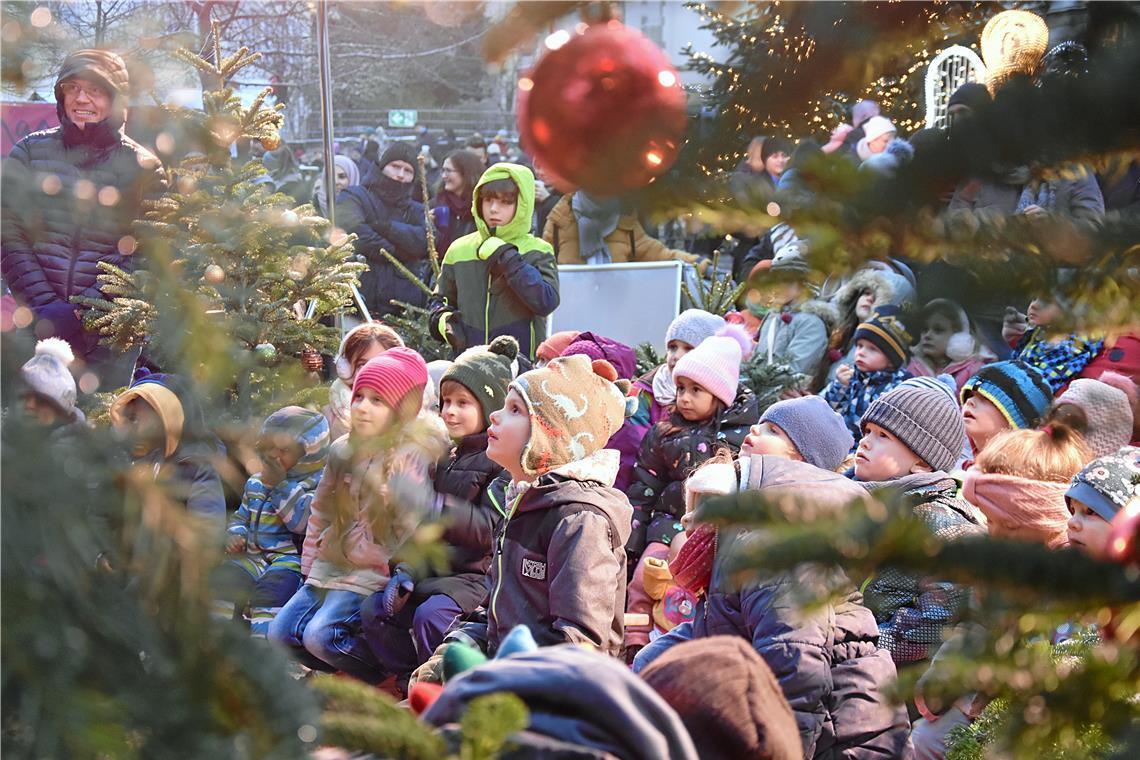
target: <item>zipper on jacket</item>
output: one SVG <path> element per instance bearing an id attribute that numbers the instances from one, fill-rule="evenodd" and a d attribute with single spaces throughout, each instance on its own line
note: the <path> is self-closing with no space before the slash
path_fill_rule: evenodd
<path id="1" fill-rule="evenodd" d="M 70 300 L 74 275 L 77 265 L 79 256 L 80 230 L 78 224 L 76 230 L 73 235 L 71 249 L 71 257 L 67 277 L 65 282 L 64 299 Z"/>
<path id="2" fill-rule="evenodd" d="M 525 492 L 518 496 L 510 506 L 500 534 L 496 551 L 496 557 L 497 577 L 495 587 L 491 592 L 490 616 L 497 621 L 496 606 L 498 596 L 501 589 L 503 576 L 502 559 L 506 534 L 509 527 L 509 522 L 515 511 Z"/>
<path id="3" fill-rule="evenodd" d="M 489 326 L 489 309 L 490 303 L 492 279 L 488 269 L 487 280 L 485 306 L 485 316 L 484 339 L 484 343 L 490 343 Z"/>

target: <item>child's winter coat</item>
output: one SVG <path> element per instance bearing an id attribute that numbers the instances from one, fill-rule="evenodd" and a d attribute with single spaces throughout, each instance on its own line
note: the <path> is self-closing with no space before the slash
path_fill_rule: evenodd
<path id="1" fill-rule="evenodd" d="M 824 398 L 843 418 L 857 443 L 862 436 L 860 421 L 863 415 L 874 400 L 912 376 L 904 366 L 894 370 L 884 370 L 868 373 L 855 368 L 847 386 L 834 379 L 827 385 L 822 394 Z"/>
<path id="2" fill-rule="evenodd" d="M 488 639 L 494 647 L 517 624 L 527 624 L 539 646 L 563 643 L 588 643 L 615 657 L 622 648 L 626 589 L 625 544 L 629 537 L 630 509 L 626 495 L 610 487 L 617 473 L 619 458 L 616 451 L 603 449 L 582 460 L 575 461 L 547 473 L 532 484 L 513 484 L 508 493 L 507 518 L 497 536 L 489 577 L 491 589 L 488 610 Z"/>
<path id="3" fill-rule="evenodd" d="M 1015 345 L 1012 358 L 1021 360 L 1039 369 L 1055 393 L 1083 370 L 1104 349 L 1104 338 L 1086 338 L 1073 334 L 1056 341 L 1047 340 L 1045 327 L 1036 327 L 1025 332 Z"/>
<path id="4" fill-rule="evenodd" d="M 260 555 L 271 564 L 285 557 L 292 557 L 293 569 L 300 573 L 300 546 L 309 518 L 311 505 L 325 467 L 329 446 L 328 423 L 322 414 L 297 407 L 287 407 L 269 416 L 261 430 L 262 437 L 276 433 L 288 433 L 302 449 L 303 455 L 280 483 L 268 488 L 256 474 L 247 479 L 240 507 L 229 519 L 228 534 L 245 537 L 247 555 Z"/>
<path id="5" fill-rule="evenodd" d="M 344 590 L 367 596 L 382 589 L 390 577 L 389 562 L 428 511 L 433 497 L 429 474 L 431 466 L 441 453 L 442 443 L 418 420 L 390 436 L 359 442 L 350 434 L 331 444 L 327 464 L 312 502 L 303 549 L 301 567 L 308 585 L 331 590 Z"/>
<path id="6" fill-rule="evenodd" d="M 810 381 L 816 377 L 828 353 L 830 331 L 837 320 L 834 306 L 821 301 L 813 300 L 796 306 L 785 306 L 782 310 L 769 312 L 762 323 L 758 335 L 756 354 L 765 358 L 768 363 L 786 363 L 796 374 L 806 376 Z"/>
<path id="7" fill-rule="evenodd" d="M 894 705 L 891 695 L 897 673 L 889 655 L 875 646 L 879 636 L 874 617 L 864 605 L 861 596 L 837 568 L 831 571 L 807 565 L 742 584 L 724 562 L 735 550 L 757 542 L 757 534 L 721 528 L 718 532 L 716 554 L 707 593 L 698 605 L 693 624 L 675 629 L 651 644 L 635 659 L 634 670 L 639 672 L 672 645 L 691 639 L 725 635 L 744 637 L 772 670 L 793 712 L 807 758 L 872 758 L 905 757 L 910 726 L 904 707 Z M 746 487 L 811 501 L 813 509 L 841 510 L 860 497 L 858 486 L 840 475 L 803 463 L 772 456 L 751 456 Z M 804 607 L 801 595 L 823 588 L 821 604 Z"/>
<path id="8" fill-rule="evenodd" d="M 680 430 L 666 434 L 660 424 L 653 427 L 643 440 L 634 473 L 635 479 L 628 492 L 633 511 L 632 533 L 628 547 L 631 558 L 639 557 L 647 544 L 653 542 L 668 544 L 682 529 L 679 519 L 685 514 L 684 479 L 699 465 L 713 456 L 719 446 L 728 447 L 734 454 L 738 452 L 751 426 L 758 422 L 760 414 L 757 397 L 749 390 L 742 387 L 733 405 L 713 419 L 699 423 L 689 423 L 674 412 L 669 421 Z"/>
<path id="9" fill-rule="evenodd" d="M 880 631 L 879 646 L 889 651 L 897 665 L 929 660 L 941 645 L 947 632 L 960 621 L 970 601 L 970 591 L 967 587 L 920 576 L 895 568 L 885 568 L 874 576 L 864 588 L 865 603 L 874 613 Z M 911 474 L 893 481 L 861 483 L 870 493 L 881 489 L 896 489 L 913 504 L 913 513 L 925 523 L 935 538 L 945 542 L 966 537 L 987 535 L 986 519 L 981 511 L 957 495 L 958 484 L 944 472 Z"/>
<path id="10" fill-rule="evenodd" d="M 554 253 L 550 244 L 530 234 L 535 191 L 533 174 L 526 167 L 508 163 L 494 164 L 483 174 L 473 193 L 473 211 L 477 231 L 456 240 L 446 251 L 433 298 L 429 328 L 439 339 L 445 339 L 445 325 L 460 332 L 467 346 L 486 344 L 499 335 L 512 335 L 518 340 L 521 353 L 533 361 L 535 349 L 546 337 L 546 319 L 559 305 L 558 273 Z M 518 201 L 514 219 L 496 229 L 490 230 L 480 214 L 480 188 L 490 182 L 509 178 L 519 188 Z"/>
<path id="11" fill-rule="evenodd" d="M 504 470 L 486 456 L 487 434 L 482 432 L 464 437 L 437 469 L 434 479 L 435 490 L 442 502 L 441 519 L 447 524 L 442 538 L 447 546 L 450 574 L 424 579 L 416 584 L 415 597 L 446 594 L 467 614 L 485 601 L 487 595 L 486 574 L 491 562 L 494 535 L 505 516 L 501 495 L 498 499 L 490 486 Z"/>

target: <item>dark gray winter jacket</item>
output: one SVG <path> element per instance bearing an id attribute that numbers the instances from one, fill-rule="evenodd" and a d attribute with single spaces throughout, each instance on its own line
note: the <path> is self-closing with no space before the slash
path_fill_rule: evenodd
<path id="1" fill-rule="evenodd" d="M 615 450 L 602 450 L 586 460 L 578 461 L 543 476 L 519 495 L 508 492 L 507 518 L 497 534 L 489 576 L 491 590 L 488 611 L 488 646 L 493 653 L 504 635 L 518 624 L 527 625 L 540 645 L 589 642 L 603 652 L 616 655 L 623 644 L 626 583 L 625 544 L 629 537 L 632 509 L 625 495 L 610 487 L 618 470 L 619 456 Z"/>

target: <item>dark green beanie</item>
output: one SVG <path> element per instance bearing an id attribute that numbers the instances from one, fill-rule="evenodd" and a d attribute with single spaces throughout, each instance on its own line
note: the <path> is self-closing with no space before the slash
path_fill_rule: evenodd
<path id="1" fill-rule="evenodd" d="M 480 404 L 485 426 L 490 426 L 490 415 L 501 408 L 504 404 L 508 386 L 514 376 L 512 365 L 519 352 L 519 345 L 515 337 L 503 335 L 495 338 L 485 349 L 469 350 L 460 355 L 441 378 L 441 394 L 443 383 L 454 381 L 468 389 Z"/>

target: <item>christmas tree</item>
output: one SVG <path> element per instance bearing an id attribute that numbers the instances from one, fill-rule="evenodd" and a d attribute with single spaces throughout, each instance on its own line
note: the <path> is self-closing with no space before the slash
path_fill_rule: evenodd
<path id="1" fill-rule="evenodd" d="M 256 140 L 268 149 L 278 148 L 282 106 L 269 107 L 265 102 L 271 91 L 263 90 L 248 107 L 243 106 L 232 82 L 237 74 L 260 59 L 244 47 L 224 58 L 216 35 L 210 60 L 184 49 L 176 53 L 217 87 L 204 93 L 202 111 L 165 106 L 171 125 L 158 139 L 158 145 L 181 158 L 169 172 L 169 190 L 153 204 L 137 228 L 137 251 L 145 266 L 132 273 L 105 264 L 100 283 L 106 299 L 79 299 L 88 327 L 102 333 L 106 342 L 120 348 L 144 345 L 146 355 L 162 368 L 187 374 L 211 392 L 227 390 L 243 409 L 265 409 L 281 400 L 284 389 L 300 384 L 301 373 L 298 361 L 281 368 L 282 359 L 312 349 L 333 353 L 338 343 L 336 331 L 320 320 L 351 302 L 352 290 L 365 266 L 352 260 L 352 236 L 330 234 L 329 223 L 308 204 L 297 206 L 260 180 L 266 171 L 259 162 L 240 163 L 230 155 L 237 142 Z"/>

